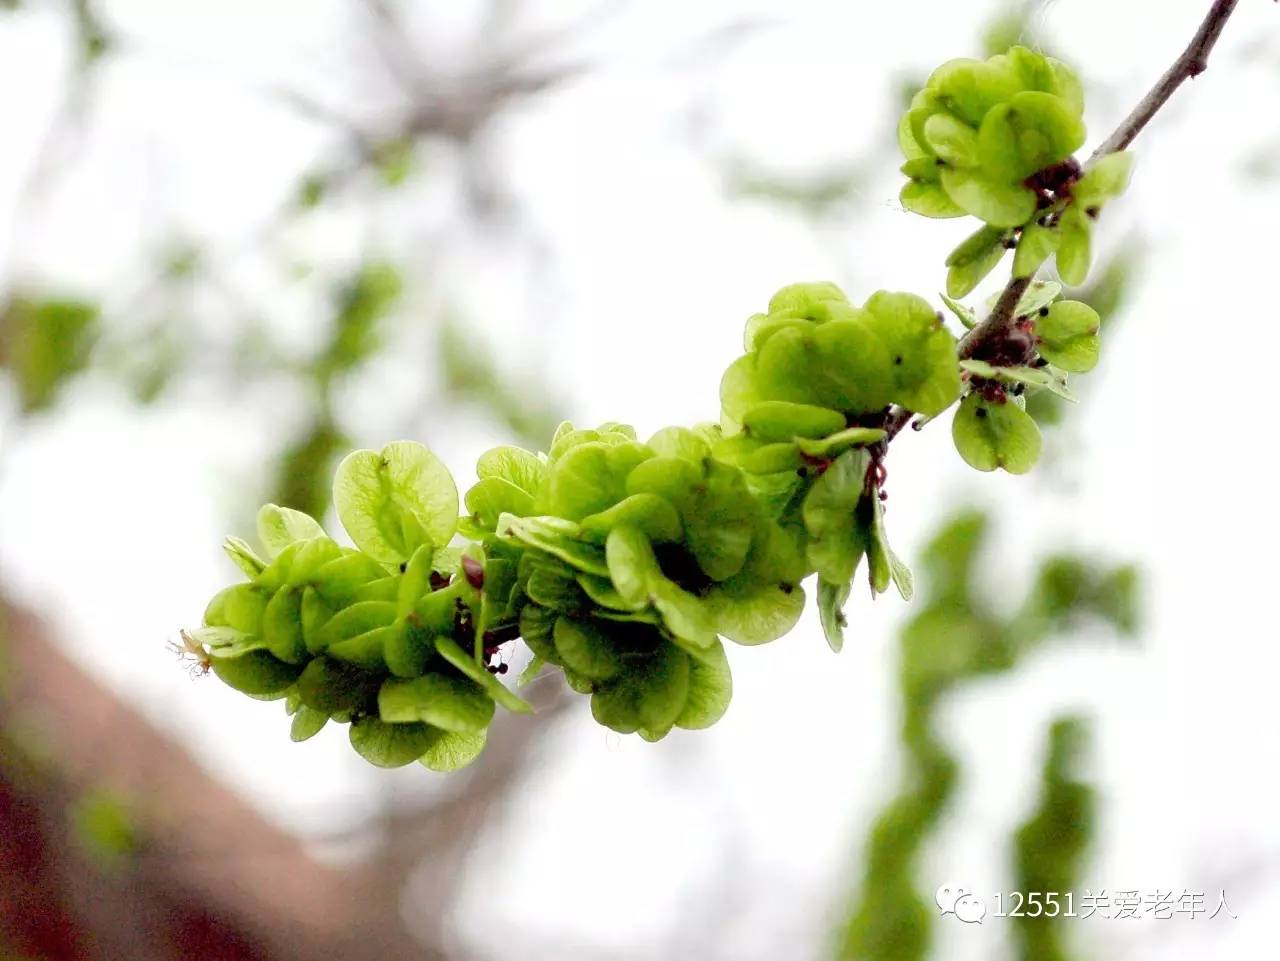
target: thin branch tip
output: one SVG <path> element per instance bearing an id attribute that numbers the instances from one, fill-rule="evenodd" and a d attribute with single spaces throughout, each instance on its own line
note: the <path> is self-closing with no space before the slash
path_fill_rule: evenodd
<path id="1" fill-rule="evenodd" d="M 1239 0 L 1215 0 L 1187 47 L 1134 109 L 1094 152 L 1085 167 L 1090 166 L 1102 157 L 1126 149 L 1171 97 L 1183 82 L 1207 71 L 1209 58 Z M 989 346 L 996 345 L 1008 338 L 1015 319 L 1016 306 L 1033 279 L 1013 277 L 1006 285 L 990 314 L 962 337 L 957 352 L 962 359 L 972 358 Z"/>

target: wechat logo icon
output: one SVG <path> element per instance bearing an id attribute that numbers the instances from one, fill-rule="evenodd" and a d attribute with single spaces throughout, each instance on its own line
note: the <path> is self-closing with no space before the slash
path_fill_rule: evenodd
<path id="1" fill-rule="evenodd" d="M 986 914 L 986 905 L 983 899 L 972 894 L 971 889 L 966 886 L 950 883 L 940 885 L 935 894 L 935 900 L 943 916 L 951 914 L 965 924 L 981 923 Z"/>

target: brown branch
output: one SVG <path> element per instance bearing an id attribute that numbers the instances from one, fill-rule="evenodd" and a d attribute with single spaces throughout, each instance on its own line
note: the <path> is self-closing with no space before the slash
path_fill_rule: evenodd
<path id="1" fill-rule="evenodd" d="M 997 346 L 1008 338 L 1018 303 L 1030 285 L 1032 277 L 1020 278 L 1013 276 L 1002 291 L 990 315 L 966 334 L 958 344 L 958 355 L 962 360 L 989 353 L 989 349 Z"/>
<path id="2" fill-rule="evenodd" d="M 427 85 L 429 79 L 423 69 L 424 62 L 414 45 L 398 10 L 386 0 L 358 0 L 359 5 L 372 22 L 375 29 L 373 39 L 381 55 L 381 63 L 386 69 L 392 80 L 399 84 L 405 92 L 411 94 Z"/>
<path id="3" fill-rule="evenodd" d="M 1207 68 L 1207 60 L 1239 0 L 1215 0 L 1189 45 L 1132 112 L 1090 157 L 1090 165 L 1108 154 L 1122 150 L 1132 142 L 1184 81 L 1199 75 Z M 960 341 L 958 351 L 960 358 L 969 358 L 987 352 L 986 348 L 1000 343 L 1009 336 L 1014 322 L 1016 306 L 1030 283 L 1030 278 L 1015 278 L 1009 281 L 989 316 L 967 333 Z"/>
<path id="4" fill-rule="evenodd" d="M 1216 0 L 1187 48 L 1116 130 L 1095 150 L 1090 159 L 1090 164 L 1108 154 L 1124 150 L 1137 136 L 1184 82 L 1197 76 L 1207 69 L 1209 57 L 1239 0 Z"/>
<path id="5" fill-rule="evenodd" d="M 913 412 L 904 408 L 895 406 L 886 417 L 884 428 L 887 433 L 882 443 L 886 445 L 893 440 L 910 421 L 915 416 Z"/>

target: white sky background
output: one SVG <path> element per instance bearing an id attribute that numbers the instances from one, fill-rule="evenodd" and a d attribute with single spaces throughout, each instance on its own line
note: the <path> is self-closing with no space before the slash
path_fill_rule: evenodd
<path id="1" fill-rule="evenodd" d="M 949 704 L 945 717 L 967 775 L 925 877 L 1006 891 L 1007 831 L 1026 814 L 1047 719 L 1067 708 L 1095 714 L 1104 821 L 1091 887 L 1226 891 L 1239 921 L 1077 921 L 1077 935 L 1107 957 L 1253 959 L 1274 951 L 1280 907 L 1280 843 L 1273 546 L 1278 530 L 1268 362 L 1280 349 L 1273 285 L 1280 184 L 1247 182 L 1241 167 L 1280 127 L 1280 9 L 1262 0 L 1243 0 L 1207 74 L 1184 90 L 1139 141 L 1134 188 L 1101 222 L 1104 245 L 1137 228 L 1151 247 L 1144 282 L 1067 432 L 1054 435 L 1053 466 L 1025 478 L 973 474 L 956 457 L 944 422 L 896 444 L 890 463 L 890 529 L 907 559 L 959 494 L 998 508 L 1001 551 L 992 573 L 1017 597 L 1034 545 L 1068 543 L 1144 564 L 1149 615 L 1143 648 L 1119 652 L 1107 636 L 1061 647 Z M 549 281 L 534 281 L 529 258 L 488 232 L 456 227 L 456 185 L 443 154 L 371 224 L 335 213 L 296 237 L 297 256 L 323 265 L 352 258 L 364 243 L 421 253 L 415 310 L 451 301 L 513 368 L 539 364 L 579 421 L 630 420 L 642 432 L 716 416 L 718 373 L 739 353 L 741 321 L 787 281 L 833 278 L 860 300 L 880 286 L 931 294 L 943 285 L 942 258 L 972 225 L 910 217 L 897 208 L 897 154 L 887 153 L 849 222 L 817 232 L 774 204 L 730 199 L 706 149 L 800 175 L 858 157 L 896 121 L 895 78 L 974 51 L 989 6 L 926 0 L 767 3 L 636 3 L 576 45 L 595 70 L 516 114 L 494 134 L 505 180 L 556 266 Z M 494 831 L 482 851 L 458 935 L 514 958 L 563 957 L 566 943 L 634 957 L 820 958 L 867 823 L 895 783 L 894 626 L 906 605 L 855 598 L 846 652 L 831 656 L 813 618 L 775 645 L 732 651 L 736 694 L 729 715 L 710 732 L 677 733 L 656 747 L 592 725 L 584 699 L 572 722 L 549 729 L 535 777 L 513 801 L 510 831 Z M 235 574 L 217 549 L 230 515 L 258 496 L 257 465 L 291 417 L 268 393 L 212 400 L 198 383 L 144 412 L 93 380 L 79 384 L 57 411 L 10 435 L 0 481 L 0 564 L 7 587 L 49 615 L 83 663 L 162 724 L 183 732 L 193 751 L 288 828 L 319 836 L 356 823 L 383 800 L 383 787 L 440 778 L 418 769 L 376 773 L 349 751 L 342 728 L 293 746 L 281 708 L 183 677 L 162 644 Z M 29 276 L 128 290 L 142 245 L 156 245 L 168 221 L 232 246 L 314 158 L 325 132 L 253 92 L 264 80 L 310 85 L 357 104 L 366 91 L 342 88 L 341 56 L 351 10 L 338 0 L 107 3 L 108 14 L 139 47 L 105 72 L 93 132 L 38 229 L 0 246 Z M 1181 50 L 1207 3 L 1060 0 L 1049 7 L 1046 33 L 1087 79 L 1092 146 Z M 19 184 L 58 93 L 66 50 L 54 18 L 35 13 L 0 21 L 0 186 Z M 348 411 L 370 445 L 403 432 L 403 406 L 430 370 L 409 350 L 388 355 L 351 395 Z M 482 418 L 423 416 L 420 430 L 467 485 L 476 454 L 507 438 Z M 246 287 L 272 296 L 274 326 L 301 343 L 314 336 L 318 304 L 241 264 Z M 698 67 L 695 40 L 712 28 L 755 14 L 770 23 L 711 66 Z M 1010 923 L 992 918 L 980 927 L 942 926 L 948 957 L 989 957 Z M 734 906 L 695 950 L 666 933 L 725 896 Z M 448 62 L 473 4 L 456 3 L 454 30 L 432 54 Z M 583 4 L 532 3 L 532 18 L 555 23 Z M 17 197 L 0 193 L 0 225 L 9 224 Z"/>

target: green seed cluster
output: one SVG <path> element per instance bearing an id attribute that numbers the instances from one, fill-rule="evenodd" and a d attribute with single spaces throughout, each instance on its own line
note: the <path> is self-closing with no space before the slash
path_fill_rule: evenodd
<path id="1" fill-rule="evenodd" d="M 888 546 L 882 509 L 880 459 L 892 404 L 927 415 L 939 413 L 967 391 L 952 428 L 961 455 L 978 469 L 1026 470 L 1039 452 L 1039 432 L 1022 407 L 1025 387 L 1065 390 L 1065 370 L 1087 369 L 1097 357 L 1097 315 L 1083 305 L 1058 300 L 1058 285 L 1034 284 L 1019 307 L 1028 343 L 1061 365 L 1002 367 L 957 357 L 956 342 L 926 301 L 909 294 L 880 292 L 856 308 L 836 286 L 824 283 L 786 287 L 746 323 L 745 352 L 723 376 L 721 423 L 662 429 L 642 443 L 630 426 L 611 422 L 590 430 L 561 425 L 545 453 L 500 446 L 481 456 L 460 518 L 457 487 L 444 465 L 419 443 L 399 442 L 349 455 L 338 468 L 333 491 L 337 514 L 356 548 L 340 547 L 306 514 L 268 504 L 257 519 L 266 560 L 241 541 L 228 541 L 228 551 L 250 580 L 219 592 L 187 641 L 226 683 L 254 697 L 286 699 L 296 740 L 314 735 L 330 720 L 349 724 L 352 746 L 372 763 L 391 766 L 417 761 L 447 771 L 476 757 L 498 704 L 518 712 L 530 708 L 493 675 L 506 644 L 520 637 L 535 656 L 522 681 L 552 664 L 576 692 L 589 695 L 595 720 L 616 731 L 658 741 L 674 728 L 699 729 L 715 723 L 729 706 L 732 684 L 722 639 L 750 645 L 774 641 L 794 627 L 805 605 L 804 580 L 815 574 L 819 619 L 833 649 L 843 646 L 844 607 L 863 561 L 873 595 L 894 586 L 909 598 L 912 575 Z"/>
<path id="2" fill-rule="evenodd" d="M 749 351 L 725 381 L 750 369 L 748 393 L 757 401 L 741 408 L 726 403 L 722 424 L 665 428 L 641 443 L 632 428 L 614 422 L 589 431 L 562 424 L 545 454 L 504 446 L 482 455 L 460 519 L 457 490 L 445 467 L 423 446 L 405 441 L 348 456 L 337 472 L 334 495 L 338 515 L 356 548 L 340 547 L 306 514 L 269 505 L 259 514 L 259 535 L 270 559 L 233 540 L 228 549 L 250 579 L 215 596 L 202 627 L 187 636 L 225 682 L 254 697 L 285 697 L 298 740 L 312 735 L 328 721 L 349 722 L 353 747 L 372 762 L 391 766 L 418 759 L 439 770 L 467 762 L 481 749 L 495 705 L 528 710 L 490 671 L 506 643 L 520 636 L 535 656 L 527 678 L 549 664 L 561 669 L 571 689 L 590 695 L 593 717 L 612 730 L 658 740 L 674 727 L 701 729 L 717 721 L 730 703 L 731 679 L 722 639 L 750 645 L 773 641 L 794 627 L 806 602 L 801 582 L 816 571 L 822 621 L 833 647 L 842 643 L 842 607 L 863 556 L 876 592 L 894 581 L 908 594 L 909 575 L 887 546 L 871 449 L 886 432 L 857 422 L 877 420 L 895 400 L 939 411 L 961 390 L 954 341 L 924 300 L 882 292 L 857 309 L 831 284 L 788 287 L 747 324 Z M 869 355 L 828 369 L 809 367 L 810 389 L 772 378 L 817 344 L 831 360 L 850 351 Z M 790 352 L 778 361 L 771 352 L 784 344 Z"/>
<path id="3" fill-rule="evenodd" d="M 911 182 L 902 190 L 902 203 L 909 209 L 933 217 L 975 216 L 996 228 L 1018 227 L 1030 221 L 1038 208 L 1038 191 L 1032 177 L 1065 161 L 1084 144 L 1083 95 L 1079 80 L 1065 64 L 1017 45 L 1007 53 L 985 60 L 955 59 L 937 68 L 913 99 L 899 126 L 899 143 L 907 160 L 902 169 Z"/>
<path id="4" fill-rule="evenodd" d="M 312 737 L 330 720 L 350 724 L 350 742 L 363 757 L 380 766 L 397 766 L 419 759 L 430 768 L 448 771 L 469 761 L 481 751 L 496 702 L 511 710 L 528 712 L 529 706 L 489 674 L 474 648 L 477 620 L 487 614 L 486 573 L 502 567 L 477 549 L 435 548 L 433 537 L 448 545 L 457 521 L 457 493 L 446 470 L 422 445 L 399 441 L 380 452 L 358 451 L 342 462 L 335 487 L 341 517 L 358 548 L 341 547 L 307 514 L 267 504 L 258 515 L 258 534 L 270 559 L 263 559 L 241 540 L 229 539 L 226 549 L 249 580 L 220 591 L 207 606 L 203 628 L 185 633 L 187 648 L 202 655 L 220 680 L 248 695 L 265 699 L 286 698 L 295 741 Z"/>
<path id="5" fill-rule="evenodd" d="M 900 169 L 909 178 L 900 195 L 904 208 L 928 217 L 945 218 L 973 215 L 986 225 L 960 244 L 947 259 L 949 295 L 964 297 L 999 263 L 1007 251 L 1015 248 L 1014 276 L 1028 279 L 1052 255 L 1065 283 L 1082 284 L 1092 260 L 1092 223 L 1106 203 L 1127 188 L 1132 158 L 1128 153 L 1109 154 L 1082 168 L 1073 155 L 1085 142 L 1082 86 L 1073 71 L 1061 62 L 1017 45 L 1005 53 L 985 60 L 955 59 L 939 67 L 912 100 L 898 127 L 898 140 L 906 161 Z"/>
<path id="6" fill-rule="evenodd" d="M 776 639 L 796 624 L 805 600 L 799 581 L 807 574 L 800 551 L 753 494 L 742 471 L 712 456 L 720 431 L 713 426 L 663 429 L 642 444 L 626 425 L 608 424 L 594 430 L 577 430 L 566 424 L 559 429 L 545 457 L 514 448 L 500 448 L 481 457 L 477 472 L 480 480 L 466 495 L 468 531 L 491 551 L 513 555 L 516 572 L 508 606 L 519 609 L 517 630 L 540 661 L 560 666 L 571 688 L 590 696 L 594 718 L 611 729 L 657 741 L 674 727 L 701 728 L 716 722 L 728 705 L 732 682 L 720 637 L 751 645 Z"/>
<path id="7" fill-rule="evenodd" d="M 916 295 L 883 291 L 873 294 L 861 308 L 851 305 L 843 292 L 833 284 L 796 284 L 779 291 L 770 301 L 768 312 L 748 319 L 744 340 L 745 353 L 727 369 L 721 384 L 722 424 L 728 434 L 740 432 L 764 442 L 790 440 L 794 437 L 821 438 L 874 419 L 893 403 L 929 417 L 943 411 L 959 396 L 961 386 L 956 364 L 956 341 L 932 306 Z"/>
<path id="8" fill-rule="evenodd" d="M 298 741 L 333 721 L 349 724 L 352 747 L 373 763 L 451 770 L 478 756 L 497 705 L 522 713 L 531 707 L 501 682 L 508 644 L 522 637 L 533 656 L 521 684 L 553 665 L 607 728 L 658 741 L 674 728 L 703 729 L 724 715 L 733 690 L 723 639 L 750 646 L 773 641 L 794 628 L 806 603 L 802 582 L 815 575 L 819 620 L 833 650 L 843 646 L 845 604 L 863 562 L 871 592 L 912 594 L 912 575 L 889 547 L 884 524 L 883 462 L 891 429 L 956 408 L 951 434 L 961 456 L 975 469 L 1025 473 L 1040 455 L 1040 431 L 1024 407 L 1027 393 L 1045 390 L 1070 398 L 1066 375 L 1091 369 L 1098 359 L 1098 315 L 1084 304 L 1063 300 L 1057 283 L 1028 282 L 1007 328 L 961 358 L 956 339 L 928 301 L 911 294 L 879 290 L 858 307 L 830 282 L 782 288 L 745 326 L 744 351 L 721 378 L 719 423 L 662 429 L 644 441 L 624 423 L 556 430 L 546 453 L 501 446 L 482 455 L 463 504 L 447 468 L 423 445 L 404 441 L 350 454 L 337 469 L 333 493 L 336 512 L 355 548 L 339 546 L 309 515 L 268 504 L 257 518 L 265 559 L 237 539 L 226 548 L 249 579 L 214 596 L 200 629 L 184 633 L 185 650 L 231 686 L 253 697 L 285 700 Z M 1065 66 L 1021 47 L 987 61 L 954 61 L 937 70 L 902 122 L 900 138 L 908 159 L 904 204 L 931 217 L 973 213 L 987 224 L 951 254 L 946 305 L 967 329 L 979 323 L 976 312 L 958 301 L 1015 246 L 1015 275 L 1029 277 L 1052 253 L 1067 280 L 1088 268 L 1088 220 L 1128 182 L 1128 157 L 1112 154 L 1083 172 L 1069 159 L 1084 139 L 1079 84 Z"/>
<path id="9" fill-rule="evenodd" d="M 958 452 L 971 467 L 984 472 L 999 469 L 1016 474 L 1029 472 L 1038 460 L 1042 444 L 1039 428 L 1026 409 L 1027 392 L 1047 390 L 1069 400 L 1075 400 L 1067 386 L 1067 373 L 1086 373 L 1096 365 L 1100 355 L 1099 314 L 1085 303 L 1060 299 L 1061 286 L 1051 282 L 1033 282 L 1015 308 L 1016 322 L 1009 342 L 1001 347 L 1009 356 L 986 359 L 969 358 L 960 362 L 967 390 L 952 420 L 952 436 Z M 953 302 L 948 303 L 966 325 L 973 324 L 973 317 Z"/>
<path id="10" fill-rule="evenodd" d="M 913 294 L 879 291 L 858 308 L 833 284 L 796 284 L 777 292 L 766 311 L 747 320 L 744 343 L 747 352 L 729 367 L 721 383 L 723 441 L 716 454 L 748 472 L 751 486 L 802 546 L 808 570 L 818 574 L 818 605 L 828 642 L 837 650 L 843 645 L 843 607 L 862 559 L 866 558 L 872 593 L 881 593 L 895 582 L 904 597 L 911 595 L 910 574 L 889 548 L 884 532 L 875 445 L 885 437 L 885 418 L 892 405 L 930 417 L 952 405 L 963 389 L 955 339 L 929 303 Z"/>

